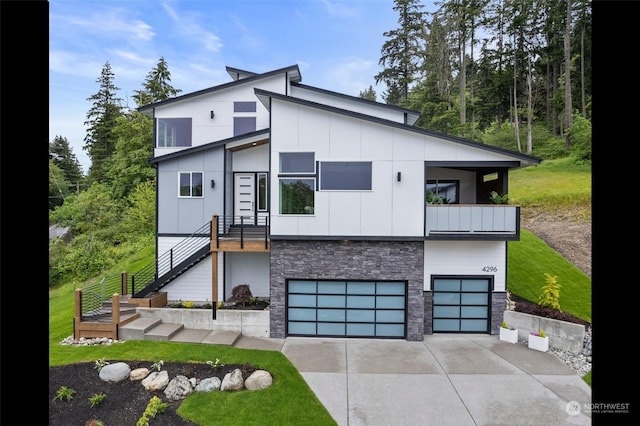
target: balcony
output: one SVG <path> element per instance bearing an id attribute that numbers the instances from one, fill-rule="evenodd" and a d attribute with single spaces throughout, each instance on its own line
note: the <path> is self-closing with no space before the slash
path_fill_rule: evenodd
<path id="1" fill-rule="evenodd" d="M 269 216 L 262 217 L 218 216 L 214 215 L 212 218 L 212 232 L 210 250 L 214 252 L 270 252 L 269 224 Z"/>
<path id="2" fill-rule="evenodd" d="M 451 204 L 434 204 L 426 206 L 425 215 L 425 238 L 435 240 L 520 240 L 520 207 L 508 205 L 473 205 Z"/>

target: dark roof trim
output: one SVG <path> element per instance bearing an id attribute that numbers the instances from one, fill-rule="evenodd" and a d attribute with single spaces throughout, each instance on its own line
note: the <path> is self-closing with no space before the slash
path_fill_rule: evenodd
<path id="1" fill-rule="evenodd" d="M 245 78 L 256 75 L 257 73 L 236 68 L 227 66 L 226 69 L 227 73 L 235 80 L 239 80 Z"/>
<path id="2" fill-rule="evenodd" d="M 414 242 L 421 242 L 425 240 L 425 237 L 407 236 L 338 236 L 316 235 L 270 235 L 270 240 L 290 240 L 313 241 L 341 241 L 345 240 L 356 241 L 392 241 L 405 242 L 409 241 Z"/>
<path id="3" fill-rule="evenodd" d="M 466 168 L 503 168 L 507 169 L 509 168 L 520 167 L 520 164 L 516 161 L 425 161 L 425 165 L 433 167 Z"/>
<path id="4" fill-rule="evenodd" d="M 278 74 L 285 73 L 292 82 L 296 82 L 301 80 L 301 76 L 298 64 L 275 70 L 260 74 L 255 74 L 249 77 L 244 78 L 212 87 L 169 99 L 146 105 L 138 108 L 137 111 L 144 113 L 154 109 L 153 108 L 181 101 L 206 94 L 221 90 L 238 85 L 252 82 Z"/>
<path id="5" fill-rule="evenodd" d="M 520 153 L 502 148 L 488 145 L 473 141 L 433 131 L 426 129 L 368 115 L 297 98 L 283 95 L 257 88 L 253 90 L 259 98 L 272 98 L 313 108 L 319 109 L 368 121 L 397 128 L 415 133 L 421 134 L 438 138 L 480 149 L 520 158 L 526 161 L 534 163 L 540 163 L 543 159 L 533 156 Z M 268 102 L 266 103 L 261 99 L 265 107 L 270 108 Z"/>
<path id="6" fill-rule="evenodd" d="M 373 105 L 387 109 L 393 110 L 405 113 L 408 116 L 414 118 L 413 121 L 414 123 L 420 118 L 421 114 L 419 111 L 408 109 L 393 105 L 387 104 L 341 93 L 319 88 L 307 85 L 300 83 L 292 83 L 292 86 L 298 87 L 304 89 L 347 99 L 354 101 L 360 102 L 366 104 Z"/>
<path id="7" fill-rule="evenodd" d="M 175 152 L 157 157 L 150 160 L 152 164 L 161 162 L 187 155 L 211 149 L 219 146 L 223 146 L 229 143 L 244 140 L 249 140 L 256 137 L 263 136 L 269 136 L 270 128 L 260 130 L 236 136 L 226 139 L 212 142 L 185 149 Z"/>

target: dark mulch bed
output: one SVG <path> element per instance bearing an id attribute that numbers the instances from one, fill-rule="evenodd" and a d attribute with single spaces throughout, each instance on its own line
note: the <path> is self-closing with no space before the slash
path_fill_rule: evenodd
<path id="1" fill-rule="evenodd" d="M 570 322 L 583 325 L 586 327 L 591 325 L 591 324 L 568 313 L 558 311 L 548 307 L 543 307 L 535 303 L 514 295 L 510 294 L 511 300 L 515 302 L 515 311 L 535 315 L 558 320 Z"/>
<path id="2" fill-rule="evenodd" d="M 166 410 L 149 421 L 152 426 L 169 426 L 194 425 L 196 424 L 179 416 L 176 412 L 182 401 L 171 401 L 165 396 L 163 391 L 147 391 L 140 382 L 127 379 L 117 383 L 104 382 L 100 377 L 94 362 L 63 365 L 65 366 L 49 367 L 49 426 L 95 426 L 90 420 L 100 420 L 107 426 L 135 426 L 142 415 L 153 396 L 157 396 L 164 402 L 169 404 Z M 222 380 L 226 374 L 237 368 L 241 370 L 245 379 L 257 369 L 249 364 L 242 365 L 234 364 L 220 366 L 215 369 L 205 363 L 181 363 L 165 362 L 161 369 L 168 372 L 170 380 L 179 374 L 189 378 L 194 377 L 200 380 L 214 376 Z M 71 400 L 55 400 L 58 390 L 63 386 L 76 391 Z M 132 370 L 143 367 L 151 369 L 151 361 L 121 361 L 127 363 Z M 102 402 L 92 408 L 89 398 L 102 392 L 106 395 Z M 110 363 L 120 362 L 120 360 L 106 360 Z"/>

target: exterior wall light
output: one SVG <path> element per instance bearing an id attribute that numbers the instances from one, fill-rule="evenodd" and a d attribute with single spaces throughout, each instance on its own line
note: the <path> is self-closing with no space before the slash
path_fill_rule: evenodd
<path id="1" fill-rule="evenodd" d="M 210 118 L 213 119 L 215 115 L 213 110 L 211 110 L 210 113 Z"/>

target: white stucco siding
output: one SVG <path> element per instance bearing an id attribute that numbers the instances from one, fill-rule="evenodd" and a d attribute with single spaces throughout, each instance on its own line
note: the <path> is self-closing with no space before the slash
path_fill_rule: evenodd
<path id="1" fill-rule="evenodd" d="M 424 241 L 424 290 L 431 290 L 431 275 L 461 275 L 494 277 L 494 291 L 505 291 L 506 285 L 506 241 Z"/>

